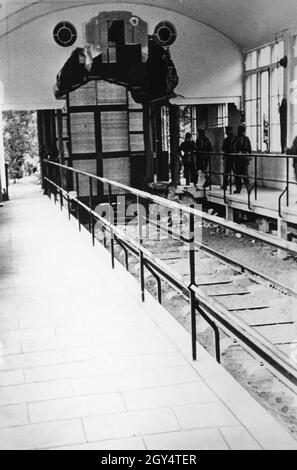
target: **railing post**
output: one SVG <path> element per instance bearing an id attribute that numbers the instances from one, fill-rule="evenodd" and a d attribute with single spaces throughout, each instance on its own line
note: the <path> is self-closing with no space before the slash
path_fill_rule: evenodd
<path id="1" fill-rule="evenodd" d="M 183 233 L 183 224 L 184 216 L 183 211 L 184 210 L 180 209 L 179 214 L 179 223 L 180 237 L 182 237 Z"/>
<path id="2" fill-rule="evenodd" d="M 287 191 L 286 200 L 287 208 L 289 205 L 289 183 L 290 179 L 289 174 L 290 170 L 289 161 L 290 163 L 290 158 L 287 157 L 286 160 L 286 179 Z"/>
<path id="3" fill-rule="evenodd" d="M 52 167 L 50 164 L 50 162 L 48 162 L 48 169 L 47 173 L 48 177 L 48 197 L 51 199 L 52 194 L 50 193 L 52 193 L 51 188 L 51 182 L 50 184 L 51 179 Z"/>
<path id="4" fill-rule="evenodd" d="M 258 162 L 257 155 L 254 156 L 255 160 L 254 162 L 255 166 L 255 201 L 257 201 L 258 195 Z"/>
<path id="5" fill-rule="evenodd" d="M 79 231 L 81 231 L 80 213 L 80 210 L 78 202 L 79 196 L 79 174 L 77 173 L 75 173 L 76 183 L 77 200 L 77 216 L 79 228 Z"/>
<path id="6" fill-rule="evenodd" d="M 110 239 L 111 255 L 112 269 L 115 269 L 115 260 L 114 241 L 114 233 L 112 221 L 112 195 L 111 184 L 108 184 L 108 191 L 109 209 L 109 213 L 110 233 Z"/>
<path id="7" fill-rule="evenodd" d="M 207 159 L 209 163 L 208 166 L 209 170 L 208 171 L 208 181 L 207 181 L 209 189 L 210 191 L 212 188 L 212 184 L 211 180 L 212 174 L 212 161 L 211 154 L 208 154 L 208 158 Z"/>
<path id="8" fill-rule="evenodd" d="M 145 264 L 143 252 L 141 248 L 143 241 L 142 222 L 140 204 L 140 199 L 138 195 L 137 196 L 137 205 L 138 225 L 138 242 L 140 247 L 139 252 L 140 272 L 141 293 L 141 299 L 143 303 L 145 300 L 145 287 L 144 268 L 144 262 Z"/>
<path id="9" fill-rule="evenodd" d="M 62 173 L 62 168 L 60 168 L 59 177 L 60 193 L 60 207 L 62 212 L 63 206 L 63 192 L 62 183 L 63 185 L 62 180 L 63 182 Z"/>
<path id="10" fill-rule="evenodd" d="M 226 192 L 227 192 L 228 180 L 231 176 L 230 172 L 227 172 L 228 166 L 227 168 L 228 155 L 226 154 L 224 155 L 223 156 L 223 187 L 224 197 L 224 201 L 225 205 L 227 203 Z M 227 181 L 227 185 L 226 183 Z"/>
<path id="11" fill-rule="evenodd" d="M 44 158 L 42 161 L 42 184 L 43 194 L 46 195 L 48 193 L 47 188 L 47 183 L 46 179 L 47 175 L 47 166 L 46 161 Z"/>
<path id="12" fill-rule="evenodd" d="M 92 179 L 93 178 L 89 177 L 89 201 L 90 211 L 89 218 L 90 216 L 89 223 L 89 228 L 91 233 L 92 239 L 92 244 L 94 247 L 95 243 L 95 234 L 94 221 L 92 213 L 93 201 L 93 184 Z"/>
<path id="13" fill-rule="evenodd" d="M 192 287 L 196 285 L 195 264 L 195 223 L 194 214 L 191 213 L 189 217 L 189 257 L 190 279 L 190 284 L 189 288 L 190 294 L 191 316 L 191 323 L 192 345 L 192 356 L 194 361 L 198 360 L 197 359 L 197 347 L 196 342 L 197 338 L 196 329 L 196 297 L 195 293 L 192 288 Z M 193 209 L 194 205 L 191 205 L 192 210 Z"/>

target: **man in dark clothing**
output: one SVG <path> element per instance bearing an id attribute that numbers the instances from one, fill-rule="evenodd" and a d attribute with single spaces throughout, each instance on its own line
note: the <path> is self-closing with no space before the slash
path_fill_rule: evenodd
<path id="1" fill-rule="evenodd" d="M 190 133 L 186 133 L 185 139 L 180 146 L 180 150 L 184 171 L 184 178 L 186 179 L 186 183 L 188 186 L 191 181 L 196 185 L 196 180 L 195 157 L 195 144 Z"/>
<path id="2" fill-rule="evenodd" d="M 238 134 L 236 138 L 235 147 L 235 153 L 241 154 L 234 157 L 234 163 L 235 183 L 236 189 L 235 194 L 239 194 L 242 189 L 242 179 L 246 186 L 248 193 L 250 189 L 250 182 L 248 172 L 248 168 L 250 160 L 251 148 L 251 144 L 249 138 L 245 135 L 246 129 L 245 125 L 241 124 L 238 129 Z"/>
<path id="3" fill-rule="evenodd" d="M 226 129 L 226 138 L 225 138 L 222 146 L 222 150 L 224 153 L 224 170 L 223 189 L 226 190 L 230 180 L 231 176 L 231 171 L 233 170 L 234 164 L 234 158 L 231 154 L 235 152 L 235 149 L 236 137 L 233 132 L 233 130 L 231 126 L 227 126 Z"/>
<path id="4" fill-rule="evenodd" d="M 209 166 L 209 159 L 210 157 L 209 152 L 211 152 L 212 148 L 211 143 L 207 136 L 205 134 L 205 130 L 203 129 L 198 129 L 198 137 L 196 143 L 196 162 L 197 170 L 202 171 L 205 175 Z M 209 186 L 209 176 L 208 176 L 203 186 L 205 187 Z"/>

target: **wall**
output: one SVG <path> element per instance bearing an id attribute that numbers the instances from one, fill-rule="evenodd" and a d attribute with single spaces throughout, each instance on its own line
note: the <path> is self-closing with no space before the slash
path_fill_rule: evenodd
<path id="1" fill-rule="evenodd" d="M 157 8 L 122 3 L 117 5 L 93 5 L 68 9 L 61 12 L 49 14 L 27 24 L 18 29 L 1 39 L 0 48 L 0 78 L 3 82 L 5 96 L 4 105 L 6 109 L 40 109 L 61 107 L 63 103 L 55 101 L 53 94 L 53 87 L 58 70 L 62 67 L 74 48 L 85 44 L 84 37 L 84 25 L 93 17 L 98 15 L 99 11 L 127 10 L 147 21 L 149 25 L 149 33 L 152 34 L 155 26 L 162 20 L 172 21 L 177 28 L 178 36 L 176 43 L 171 47 L 172 57 L 176 65 L 180 80 L 176 93 L 189 100 L 196 98 L 208 98 L 237 97 L 242 95 L 241 81 L 242 65 L 242 58 L 238 48 L 233 42 L 220 33 L 202 24 L 181 15 Z M 69 48 L 63 48 L 55 44 L 52 35 L 53 28 L 61 20 L 67 20 L 73 23 L 77 28 L 79 36 L 75 45 Z"/>

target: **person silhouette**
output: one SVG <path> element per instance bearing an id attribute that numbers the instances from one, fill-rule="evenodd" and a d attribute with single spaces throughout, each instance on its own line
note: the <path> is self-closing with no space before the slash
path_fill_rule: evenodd
<path id="1" fill-rule="evenodd" d="M 192 139 L 192 135 L 189 132 L 185 134 L 185 138 L 180 147 L 180 152 L 182 160 L 184 172 L 184 177 L 186 180 L 186 184 L 189 185 L 192 181 L 195 185 L 196 181 L 195 156 L 195 144 Z"/>
<path id="2" fill-rule="evenodd" d="M 236 189 L 233 194 L 240 194 L 242 189 L 243 183 L 244 182 L 248 192 L 250 191 L 250 183 L 248 171 L 249 164 L 251 157 L 248 155 L 251 154 L 251 146 L 250 139 L 245 135 L 246 129 L 245 125 L 241 124 L 238 128 L 238 132 L 235 143 L 234 147 L 235 153 L 241 154 L 234 157 L 234 165 L 235 183 Z"/>

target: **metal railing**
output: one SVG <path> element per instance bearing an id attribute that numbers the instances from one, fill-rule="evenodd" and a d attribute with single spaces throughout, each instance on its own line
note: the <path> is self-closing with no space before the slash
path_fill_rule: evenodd
<path id="1" fill-rule="evenodd" d="M 277 240 L 272 237 L 224 220 L 191 207 L 185 206 L 139 190 L 128 187 L 120 183 L 77 170 L 70 167 L 45 160 L 44 164 L 43 181 L 45 193 L 50 197 L 54 196 L 55 203 L 59 202 L 62 210 L 66 200 L 69 220 L 72 214 L 76 216 L 80 231 L 82 227 L 82 212 L 88 217 L 83 221 L 91 236 L 92 244 L 96 243 L 95 225 L 99 222 L 104 235 L 103 243 L 106 248 L 109 240 L 112 267 L 115 268 L 115 242 L 123 249 L 125 254 L 125 267 L 129 270 L 129 255 L 136 257 L 139 263 L 141 298 L 145 301 L 145 270 L 147 269 L 156 281 L 158 301 L 162 304 L 162 281 L 166 281 L 190 302 L 191 314 L 191 327 L 192 355 L 194 362 L 197 358 L 197 312 L 212 327 L 215 338 L 215 352 L 217 361 L 221 362 L 220 339 L 220 329 L 238 343 L 291 388 L 296 392 L 297 380 L 297 366 L 286 355 L 246 323 L 233 315 L 229 311 L 206 294 L 196 280 L 196 272 L 195 253 L 197 249 L 197 243 L 195 239 L 195 221 L 204 219 L 234 231 L 296 254 L 297 248 L 295 244 L 282 240 Z M 176 210 L 182 218 L 187 217 L 186 229 L 188 236 L 181 237 L 188 245 L 189 284 L 179 273 L 174 271 L 165 263 L 154 255 L 144 246 L 143 223 L 140 206 L 151 202 L 159 207 L 167 208 L 171 214 Z M 94 187 L 99 184 L 107 189 L 108 207 L 112 207 L 113 201 L 113 188 L 118 192 L 124 192 L 135 200 L 137 217 L 137 238 L 128 235 L 123 226 L 112 223 L 110 218 L 100 215 L 94 208 Z M 80 195 L 80 176 L 88 185 L 88 197 L 82 201 Z M 172 219 L 167 217 L 168 233 L 172 232 Z M 76 193 L 72 192 L 73 187 L 72 179 L 75 183 Z M 158 220 L 157 226 L 164 229 Z"/>
<path id="2" fill-rule="evenodd" d="M 223 186 L 224 179 L 228 177 L 228 182 L 227 187 L 222 188 L 224 192 L 224 201 L 227 202 L 227 193 L 232 194 L 232 190 L 234 186 L 234 180 L 236 176 L 242 179 L 247 175 L 236 173 L 233 165 L 233 171 L 226 173 L 224 169 L 221 171 L 213 171 L 214 161 L 216 159 L 216 166 L 221 165 L 225 169 L 225 160 L 226 156 L 235 162 L 238 159 L 245 159 L 248 157 L 250 160 L 248 168 L 249 170 L 249 178 L 252 183 L 250 187 L 247 191 L 247 202 L 249 210 L 251 210 L 251 199 L 253 194 L 256 202 L 258 199 L 260 185 L 267 183 L 274 183 L 281 186 L 280 192 L 277 203 L 279 217 L 282 217 L 282 201 L 286 195 L 286 208 L 290 203 L 290 189 L 292 185 L 297 186 L 297 181 L 292 180 L 290 176 L 290 171 L 293 167 L 293 160 L 297 160 L 297 156 L 291 155 L 263 153 L 239 154 L 227 154 L 220 152 L 199 152 L 199 154 L 203 154 L 207 156 L 208 160 L 208 167 L 207 171 L 208 181 L 208 187 L 211 191 L 213 185 L 212 181 L 213 177 L 218 177 L 222 179 L 219 185 Z M 262 174 L 260 174 L 260 164 L 264 159 L 264 164 L 268 159 L 273 160 L 277 159 L 284 162 L 284 166 L 282 170 L 284 177 L 270 177 L 265 174 L 268 168 L 261 169 Z M 277 173 L 278 169 L 269 171 L 274 171 Z M 250 173 L 252 169 L 253 174 Z M 205 194 L 206 196 L 206 187 L 205 189 Z"/>

